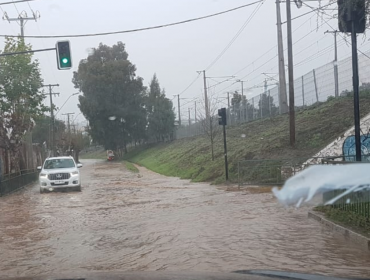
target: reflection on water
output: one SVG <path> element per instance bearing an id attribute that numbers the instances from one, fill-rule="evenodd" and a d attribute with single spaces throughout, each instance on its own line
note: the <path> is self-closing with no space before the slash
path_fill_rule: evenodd
<path id="1" fill-rule="evenodd" d="M 16 276 L 50 274 L 65 272 L 81 272 L 91 270 L 111 271 L 116 270 L 131 271 L 178 270 L 225 272 L 244 269 L 276 269 L 341 276 L 353 276 L 362 277 L 370 275 L 370 254 L 348 244 L 341 238 L 324 231 L 318 223 L 307 219 L 307 209 L 286 209 L 280 206 L 272 194 L 253 194 L 242 192 L 229 192 L 204 184 L 194 184 L 174 178 L 167 178 L 142 169 L 139 175 L 127 171 L 117 162 L 85 162 L 82 170 L 83 188 L 82 193 L 60 193 L 40 195 L 37 186 L 0 199 L 0 276 Z"/>

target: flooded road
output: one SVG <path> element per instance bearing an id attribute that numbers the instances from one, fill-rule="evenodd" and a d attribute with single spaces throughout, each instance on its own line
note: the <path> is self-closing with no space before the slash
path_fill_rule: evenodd
<path id="1" fill-rule="evenodd" d="M 194 184 L 187 181 L 162 176 L 143 169 L 137 174 L 130 172 L 120 163 L 89 160 L 84 162 L 82 170 L 82 193 L 64 193 L 40 194 L 37 185 L 0 199 L 0 276 L 53 275 L 64 272 L 105 271 L 153 271 L 157 270 L 180 271 L 202 271 L 225 272 L 244 269 L 273 269 L 341 276 L 370 277 L 370 254 L 346 243 L 344 239 L 324 230 L 319 223 L 307 218 L 307 209 L 283 209 L 270 194 L 247 194 L 243 192 L 228 192 L 206 184 Z"/>

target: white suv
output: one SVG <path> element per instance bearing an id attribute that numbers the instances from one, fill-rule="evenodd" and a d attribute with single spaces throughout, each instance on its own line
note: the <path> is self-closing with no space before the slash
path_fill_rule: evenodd
<path id="1" fill-rule="evenodd" d="M 43 166 L 39 166 L 38 169 L 41 170 L 39 175 L 40 189 L 40 193 L 58 191 L 81 191 L 81 184 L 80 173 L 78 168 L 82 167 L 82 164 L 76 164 L 72 157 L 53 157 L 46 159 Z"/>

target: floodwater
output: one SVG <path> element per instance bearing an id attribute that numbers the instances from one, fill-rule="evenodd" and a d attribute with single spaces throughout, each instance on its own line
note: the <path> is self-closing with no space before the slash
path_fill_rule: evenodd
<path id="1" fill-rule="evenodd" d="M 307 208 L 295 209 L 284 209 L 271 194 L 252 194 L 245 191 L 231 192 L 210 185 L 190 183 L 186 180 L 161 176 L 140 167 L 140 174 L 130 172 L 119 162 L 85 161 L 82 170 L 83 188 L 81 193 L 62 193 L 40 194 L 37 184 L 0 199 L 0 276 L 21 276 L 54 275 L 67 272 L 104 271 L 199 271 L 226 272 L 245 269 L 266 269 L 283 270 L 339 276 L 370 277 L 370 254 L 325 230 L 320 224 L 307 218 Z"/>

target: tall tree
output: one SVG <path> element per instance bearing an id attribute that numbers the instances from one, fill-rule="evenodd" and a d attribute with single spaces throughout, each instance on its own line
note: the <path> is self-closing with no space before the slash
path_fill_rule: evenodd
<path id="1" fill-rule="evenodd" d="M 166 139 L 172 139 L 175 126 L 174 124 L 175 120 L 175 114 L 173 110 L 173 106 L 172 101 L 165 97 L 165 90 L 161 90 L 158 80 L 155 73 L 150 84 L 149 90 L 147 98 L 148 124 L 148 136 L 151 138 L 155 137 L 156 141 L 163 141 Z"/>
<path id="2" fill-rule="evenodd" d="M 10 152 L 11 158 L 11 172 L 15 172 L 19 170 L 19 155 L 23 137 L 27 132 L 31 131 L 34 125 L 33 118 L 44 113 L 47 109 L 42 103 L 44 96 L 40 91 L 43 82 L 37 60 L 32 60 L 32 54 L 25 54 L 0 57 L 0 147 Z M 23 39 L 6 38 L 5 42 L 4 53 L 11 53 L 31 50 L 31 46 L 25 44 Z"/>
<path id="3" fill-rule="evenodd" d="M 206 104 L 207 104 L 203 98 L 201 102 L 201 108 L 204 110 L 199 110 L 198 113 L 198 118 L 200 119 L 200 123 L 203 131 L 207 138 L 209 138 L 210 142 L 211 152 L 211 156 L 212 162 L 214 159 L 214 142 L 217 137 L 221 131 L 221 127 L 218 123 L 218 105 L 217 98 L 215 98 L 215 94 L 210 93 L 208 96 L 208 105 L 207 105 L 209 112 L 209 116 L 205 115 L 206 109 Z"/>
<path id="4" fill-rule="evenodd" d="M 262 113 L 262 117 L 262 118 L 276 116 L 278 113 L 278 109 L 274 103 L 273 101 L 274 101 L 272 96 L 269 96 L 265 93 L 263 93 L 258 103 L 259 108 L 258 109 L 258 118 L 260 118 Z"/>
<path id="5" fill-rule="evenodd" d="M 145 89 L 142 82 L 142 78 L 136 76 L 136 67 L 128 59 L 128 54 L 123 43 L 119 42 L 111 47 L 101 43 L 97 48 L 93 49 L 93 53 L 85 59 L 81 60 L 77 72 L 74 72 L 73 82 L 77 88 L 84 93 L 79 98 L 80 103 L 79 108 L 89 122 L 91 137 L 98 143 L 103 145 L 107 149 L 118 150 L 122 149 L 126 151 L 126 144 L 133 140 L 133 136 L 142 135 L 146 127 L 146 113 L 144 101 Z"/>

